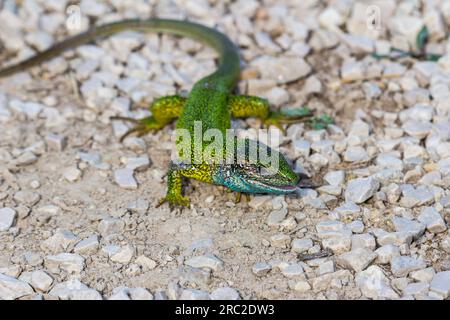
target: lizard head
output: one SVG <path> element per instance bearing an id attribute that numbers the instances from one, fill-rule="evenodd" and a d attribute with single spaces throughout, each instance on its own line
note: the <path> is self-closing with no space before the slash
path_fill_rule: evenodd
<path id="1" fill-rule="evenodd" d="M 283 155 L 275 150 L 262 143 L 255 141 L 246 139 L 237 148 L 236 156 L 232 164 L 222 164 L 217 167 L 213 176 L 215 183 L 225 186 L 237 192 L 250 193 L 259 193 L 286 194 L 294 192 L 296 190 L 300 180 L 299 176 L 292 169 Z M 258 156 L 254 156 L 253 148 L 251 147 L 252 142 L 258 151 Z M 261 154 L 265 155 L 263 160 Z"/>

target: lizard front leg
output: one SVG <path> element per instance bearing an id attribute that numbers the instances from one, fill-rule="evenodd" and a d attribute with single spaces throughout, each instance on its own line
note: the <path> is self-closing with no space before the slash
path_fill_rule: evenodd
<path id="1" fill-rule="evenodd" d="M 160 206 L 166 202 L 168 202 L 170 206 L 181 206 L 190 207 L 190 198 L 183 196 L 182 191 L 182 174 L 181 169 L 176 166 L 173 162 L 171 162 L 168 173 L 167 190 L 166 196 L 164 198 L 160 199 L 156 207 Z"/>
<path id="2" fill-rule="evenodd" d="M 183 107 L 186 99 L 177 95 L 173 95 L 171 96 L 165 96 L 154 101 L 149 108 L 152 113 L 152 116 L 141 119 L 136 119 L 125 117 L 116 116 L 110 118 L 116 120 L 123 120 L 135 123 L 136 125 L 124 134 L 120 139 L 121 142 L 128 136 L 133 133 L 137 133 L 139 137 L 151 131 L 159 130 L 180 116 Z"/>

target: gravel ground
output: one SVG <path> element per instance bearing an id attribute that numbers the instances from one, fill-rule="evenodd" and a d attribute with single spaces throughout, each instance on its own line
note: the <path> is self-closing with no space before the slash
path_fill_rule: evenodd
<path id="1" fill-rule="evenodd" d="M 129 137 L 121 144 L 117 138 L 127 130 L 128 124 L 108 120 L 111 115 L 141 117 L 149 113 L 143 107 L 159 96 L 188 91 L 196 80 L 214 70 L 216 53 L 188 39 L 128 32 L 81 47 L 34 69 L 0 81 L 0 299 L 393 299 L 449 299 L 450 289 L 450 190 L 450 43 L 447 38 L 450 24 L 450 1 L 345 1 L 251 0 L 95 1 L 40 0 L 4 1 L 0 16 L 1 62 L 19 60 L 97 22 L 107 22 L 127 17 L 158 17 L 185 18 L 220 28 L 240 46 L 244 70 L 238 87 L 240 92 L 269 98 L 274 108 L 308 106 L 319 113 L 331 115 L 336 122 L 325 130 L 310 131 L 301 124 L 290 125 L 279 149 L 292 160 L 297 171 L 311 175 L 321 188 L 301 190 L 294 196 L 255 196 L 248 202 L 234 203 L 234 196 L 220 188 L 192 181 L 187 188 L 193 208 L 170 211 L 167 205 L 155 209 L 156 201 L 165 194 L 165 173 L 169 159 L 173 126 L 143 138 Z M 418 50 L 415 39 L 425 25 L 429 32 L 427 50 L 443 56 L 436 62 L 417 58 L 377 59 L 370 54 L 388 55 L 391 45 L 404 50 Z M 235 128 L 259 128 L 258 120 L 234 121 Z"/>

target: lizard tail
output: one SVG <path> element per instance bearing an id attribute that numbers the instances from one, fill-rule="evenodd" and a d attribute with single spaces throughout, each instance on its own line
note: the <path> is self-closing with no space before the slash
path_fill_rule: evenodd
<path id="1" fill-rule="evenodd" d="M 0 69 L 0 78 L 8 76 L 39 64 L 57 56 L 67 49 L 72 49 L 84 44 L 91 42 L 100 37 L 105 37 L 122 31 L 129 30 L 169 33 L 188 37 L 202 42 L 216 50 L 219 54 L 219 65 L 215 74 L 228 77 L 232 83 L 238 78 L 240 69 L 240 63 L 238 51 L 231 40 L 224 34 L 214 29 L 195 23 L 187 21 L 164 19 L 149 19 L 147 20 L 129 19 L 93 27 L 86 31 L 62 41 L 22 62 Z"/>

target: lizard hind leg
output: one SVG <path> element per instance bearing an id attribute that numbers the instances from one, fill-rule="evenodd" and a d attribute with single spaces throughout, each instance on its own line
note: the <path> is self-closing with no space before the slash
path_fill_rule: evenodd
<path id="1" fill-rule="evenodd" d="M 300 108 L 271 111 L 267 100 L 266 99 L 254 96 L 242 95 L 234 95 L 229 97 L 229 104 L 231 115 L 235 118 L 255 117 L 261 119 L 264 125 L 268 126 L 272 125 L 278 128 L 283 132 L 284 132 L 283 124 L 290 124 L 294 123 L 305 122 L 307 125 L 316 129 L 320 129 L 328 124 L 332 123 L 331 118 L 325 116 L 319 117 L 314 117 L 312 111 L 306 107 Z"/>
<path id="2" fill-rule="evenodd" d="M 126 132 L 120 139 L 121 143 L 128 135 L 135 133 L 139 136 L 144 135 L 149 132 L 159 130 L 174 120 L 180 115 L 186 99 L 177 95 L 173 95 L 171 96 L 167 96 L 157 99 L 151 104 L 150 109 L 152 113 L 152 116 L 140 119 L 136 119 L 127 117 L 116 116 L 110 118 L 113 120 L 119 120 L 132 122 L 136 125 Z"/>
<path id="3" fill-rule="evenodd" d="M 117 120 L 128 121 L 136 124 L 124 134 L 119 138 L 122 143 L 125 138 L 134 133 L 136 133 L 139 137 L 144 135 L 149 132 L 162 129 L 165 125 L 165 123 L 158 122 L 153 116 L 148 117 L 140 119 L 129 118 L 129 117 L 114 116 L 110 118 L 113 120 Z"/>

